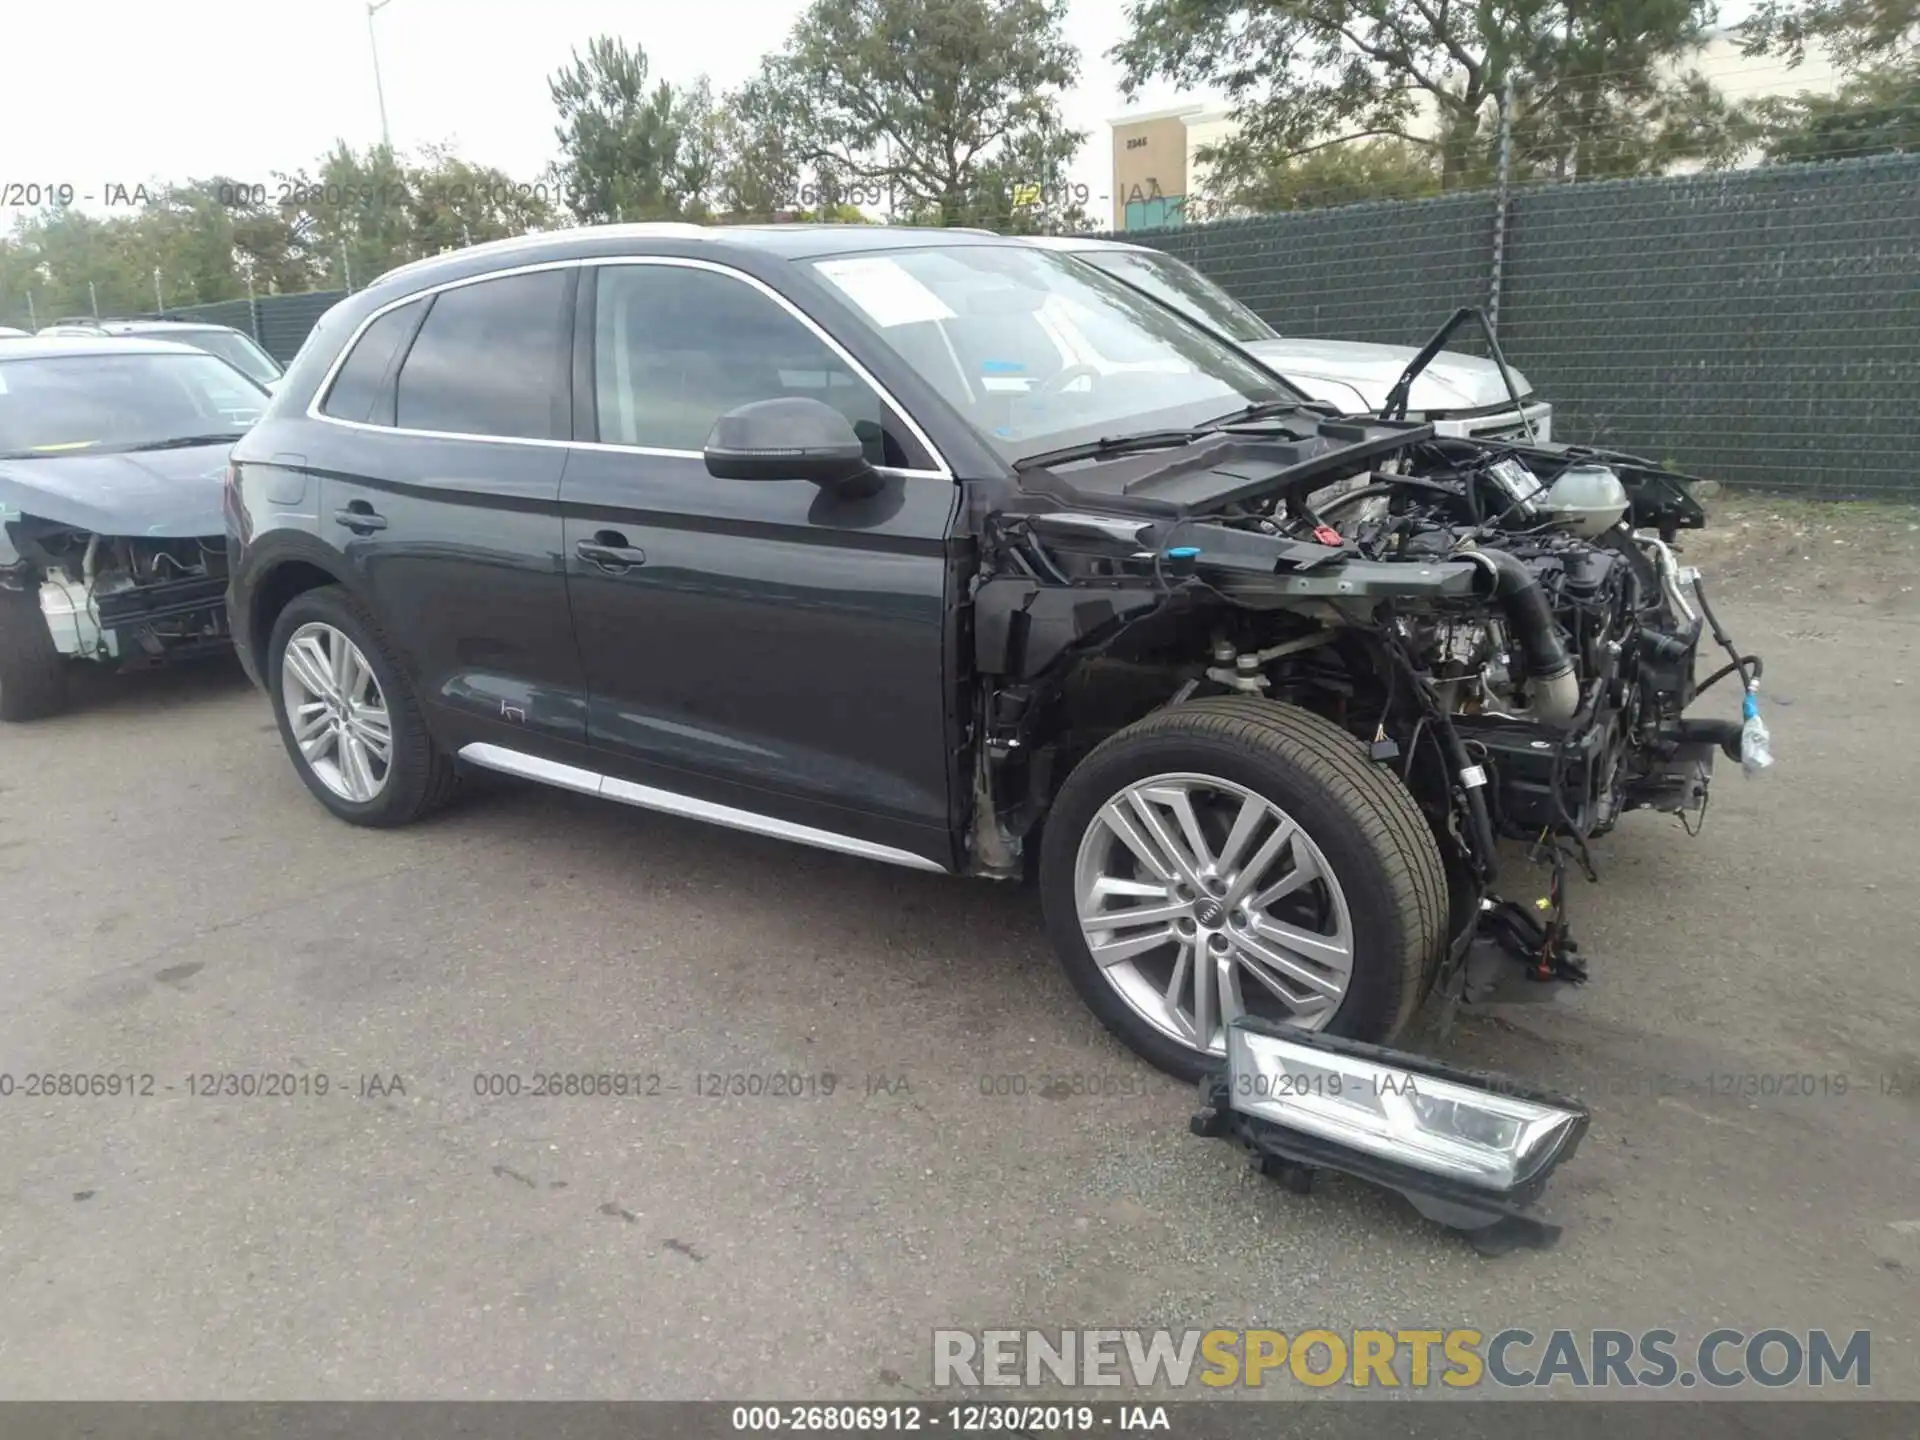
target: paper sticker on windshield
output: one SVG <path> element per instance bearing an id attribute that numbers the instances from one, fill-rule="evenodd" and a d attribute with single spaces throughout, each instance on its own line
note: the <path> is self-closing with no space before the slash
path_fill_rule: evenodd
<path id="1" fill-rule="evenodd" d="M 877 325 L 888 328 L 908 324 L 951 319 L 956 315 L 937 295 L 892 258 L 868 256 L 818 262 L 816 268 L 854 301 Z"/>
<path id="2" fill-rule="evenodd" d="M 1024 393 L 1033 388 L 1034 380 L 1025 374 L 1026 367 L 1023 362 L 993 359 L 983 359 L 980 363 L 981 377 L 980 384 L 983 391 Z"/>

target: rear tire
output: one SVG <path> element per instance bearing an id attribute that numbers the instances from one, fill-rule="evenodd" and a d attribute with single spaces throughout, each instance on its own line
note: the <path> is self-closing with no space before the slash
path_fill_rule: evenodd
<path id="1" fill-rule="evenodd" d="M 1166 1072 L 1190 1080 L 1223 1064 L 1226 983 L 1217 981 L 1203 1050 L 1198 996 L 1175 966 L 1211 955 L 1207 976 L 1231 975 L 1253 1010 L 1338 1036 L 1389 1044 L 1411 1021 L 1445 943 L 1449 887 L 1430 825 L 1407 789 L 1345 730 L 1303 709 L 1249 697 L 1208 698 L 1159 710 L 1103 741 L 1066 779 L 1048 817 L 1041 847 L 1041 892 L 1049 934 L 1070 980 L 1094 1013 L 1127 1046 Z M 1168 880 L 1130 858 L 1138 855 L 1103 815 L 1134 816 L 1134 795 L 1173 797 L 1186 793 L 1190 812 L 1218 800 L 1200 827 L 1223 862 L 1219 878 L 1194 886 L 1164 885 L 1170 904 L 1193 892 L 1192 918 L 1173 918 L 1164 945 L 1116 961 L 1133 936 L 1149 939 L 1160 922 L 1126 919 L 1131 903 L 1161 909 L 1156 891 Z M 1227 825 L 1262 808 L 1272 807 L 1238 848 L 1238 862 L 1246 869 L 1288 822 L 1305 842 L 1277 841 L 1268 869 L 1238 889 L 1224 865 L 1233 843 L 1220 843 Z M 1224 889 L 1227 896 L 1266 893 L 1275 880 L 1296 880 L 1295 892 L 1275 903 L 1317 912 L 1321 923 L 1294 924 L 1291 915 L 1235 903 L 1225 916 L 1206 906 L 1208 882 Z M 1259 970 L 1306 1000 L 1297 1017 L 1291 1015 Z M 1284 971 L 1257 960 L 1257 943 L 1293 963 Z M 1083 925 L 1082 913 L 1091 903 L 1097 916 L 1119 916 L 1117 926 Z M 1195 849 L 1170 825 L 1165 827 L 1191 860 Z M 1274 945 L 1275 928 L 1283 922 L 1291 933 L 1286 945 Z M 1108 957 L 1104 966 L 1092 954 L 1095 939 Z M 1346 946 L 1344 977 L 1336 944 Z M 1310 948 L 1325 935 L 1325 955 Z"/>
<path id="2" fill-rule="evenodd" d="M 306 788 L 336 817 L 361 826 L 388 828 L 409 824 L 447 803 L 458 785 L 456 762 L 430 736 L 418 699 L 389 641 L 366 609 L 341 586 L 324 586 L 300 593 L 283 609 L 273 628 L 267 650 L 265 679 L 284 746 Z M 389 748 L 377 789 L 370 798 L 356 799 L 337 790 L 302 750 L 289 715 L 285 669 L 289 646 L 298 636 L 330 633 L 348 640 L 371 673 L 384 706 Z"/>
<path id="3" fill-rule="evenodd" d="M 0 721 L 15 722 L 46 718 L 67 708 L 67 660 L 56 648 L 40 605 L 37 587 L 24 591 L 0 590 Z"/>

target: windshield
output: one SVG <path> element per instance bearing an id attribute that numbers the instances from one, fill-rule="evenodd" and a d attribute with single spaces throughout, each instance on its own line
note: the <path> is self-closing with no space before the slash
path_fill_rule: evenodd
<path id="1" fill-rule="evenodd" d="M 263 390 L 214 356 L 183 350 L 175 354 L 111 353 L 7 359 L 0 351 L 0 455 L 33 455 L 138 450 L 205 436 L 208 442 L 238 437 L 262 414 L 269 398 Z"/>
<path id="2" fill-rule="evenodd" d="M 1157 252 L 1100 249 L 1074 252 L 1079 259 L 1138 288 L 1231 339 L 1243 343 L 1278 338 L 1277 332 L 1256 314 L 1204 275 L 1172 256 Z"/>
<path id="3" fill-rule="evenodd" d="M 264 384 L 278 379 L 282 372 L 277 362 L 252 340 L 240 332 L 226 330 L 177 331 L 165 336 L 156 335 L 152 338 L 165 338 L 187 344 L 221 358 L 255 381 Z"/>
<path id="4" fill-rule="evenodd" d="M 866 315 L 897 354 L 971 420 L 1009 461 L 1066 445 L 1151 429 L 1199 424 L 1265 402 L 1295 398 L 1283 383 L 1235 350 L 1189 325 L 1181 315 L 1064 255 L 1016 244 L 935 246 L 813 261 L 811 267 Z"/>

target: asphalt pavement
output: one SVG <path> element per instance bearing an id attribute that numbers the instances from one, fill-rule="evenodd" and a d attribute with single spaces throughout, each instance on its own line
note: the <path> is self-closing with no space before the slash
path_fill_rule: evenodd
<path id="1" fill-rule="evenodd" d="M 1920 624 L 1906 618 L 1729 602 L 1724 620 L 1765 657 L 1778 766 L 1755 781 L 1724 765 L 1698 839 L 1666 817 L 1633 816 L 1598 849 L 1601 884 L 1573 883 L 1574 921 L 1595 978 L 1566 1000 L 1464 1021 L 1443 1053 L 1587 1097 L 1595 1126 L 1545 1202 L 1567 1231 L 1558 1248 L 1488 1260 L 1392 1198 L 1340 1181 L 1303 1198 L 1253 1174 L 1227 1146 L 1187 1135 L 1193 1093 L 1135 1062 L 1086 1015 L 1053 965 L 1027 891 L 891 869 L 531 787 L 489 784 L 436 820 L 394 834 L 359 831 L 328 818 L 293 775 L 263 700 L 229 664 L 90 682 L 74 714 L 0 733 L 0 1077 L 0 1392 L 11 1398 L 912 1398 L 929 1395 L 934 1327 L 1614 1328 L 1871 1330 L 1875 1396 L 1920 1398 L 1920 1007 L 1914 826 L 1920 786 Z M 129 1076 L 120 1095 L 26 1095 L 30 1074 Z M 541 1075 L 623 1075 L 626 1092 L 530 1097 Z"/>

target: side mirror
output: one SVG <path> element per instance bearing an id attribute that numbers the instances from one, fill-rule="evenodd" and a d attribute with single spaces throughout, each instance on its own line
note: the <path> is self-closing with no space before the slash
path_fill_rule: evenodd
<path id="1" fill-rule="evenodd" d="M 843 498 L 862 498 L 878 491 L 881 481 L 866 457 L 864 446 L 844 413 L 809 397 L 785 397 L 748 403 L 718 417 L 703 450 L 707 471 L 717 478 L 755 481 L 806 480 Z"/>

